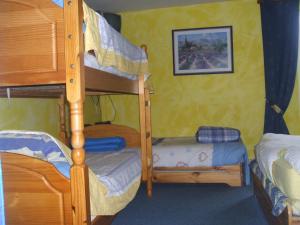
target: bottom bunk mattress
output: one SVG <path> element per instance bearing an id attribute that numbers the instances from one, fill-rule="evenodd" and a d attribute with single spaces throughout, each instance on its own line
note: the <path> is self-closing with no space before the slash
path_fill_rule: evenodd
<path id="1" fill-rule="evenodd" d="M 194 167 L 213 166 L 217 166 L 232 165 L 242 163 L 243 165 L 243 170 L 246 184 L 250 184 L 250 173 L 248 165 L 248 158 L 246 149 L 242 141 L 234 142 L 229 142 L 210 144 L 201 144 L 196 141 L 194 137 L 178 137 L 174 138 L 155 138 L 153 141 L 153 167 Z"/>
<path id="2" fill-rule="evenodd" d="M 141 163 L 139 149 L 121 149 L 123 150 L 112 152 L 90 153 L 86 153 L 86 163 L 89 167 L 89 177 L 91 212 L 91 216 L 104 215 L 114 215 L 125 207 L 135 196 L 140 184 L 141 174 Z M 51 163 L 65 176 L 69 178 L 70 165 L 72 164 L 71 155 L 71 150 L 59 141 L 47 134 L 42 132 L 20 131 L 0 131 L 0 151 L 22 154 L 42 159 Z"/>

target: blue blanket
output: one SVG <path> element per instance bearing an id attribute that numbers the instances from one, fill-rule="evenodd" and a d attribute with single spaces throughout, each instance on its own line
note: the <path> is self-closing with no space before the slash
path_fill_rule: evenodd
<path id="1" fill-rule="evenodd" d="M 126 147 L 126 142 L 124 138 L 120 137 L 108 137 L 106 138 L 87 138 L 85 144 L 85 150 L 88 152 L 100 152 L 113 151 L 117 151 L 122 149 Z"/>
<path id="2" fill-rule="evenodd" d="M 248 163 L 248 155 L 245 146 L 241 140 L 236 142 L 218 143 L 213 144 L 214 151 L 213 152 L 213 166 L 232 165 L 232 164 L 243 163 L 243 167 L 244 179 L 246 185 L 250 185 L 250 171 Z"/>
<path id="3" fill-rule="evenodd" d="M 53 164 L 56 168 L 59 171 L 65 176 L 69 179 L 70 175 L 69 170 L 70 170 L 70 166 L 60 148 L 60 147 L 52 137 L 45 133 L 39 132 L 40 133 L 35 132 L 25 131 L 19 132 L 21 131 L 2 131 L 0 134 L 0 151 L 17 153 L 30 156 L 39 158 L 47 161 Z"/>

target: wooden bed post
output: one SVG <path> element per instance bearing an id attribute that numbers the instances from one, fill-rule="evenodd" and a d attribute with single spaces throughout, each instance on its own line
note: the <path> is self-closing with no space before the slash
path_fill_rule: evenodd
<path id="1" fill-rule="evenodd" d="M 66 78 L 66 90 L 67 98 L 70 104 L 71 139 L 71 143 L 73 148 L 72 155 L 73 164 L 71 168 L 71 191 L 72 201 L 73 223 L 75 225 L 90 225 L 91 221 L 90 214 L 89 187 L 88 169 L 85 163 L 84 136 L 83 132 L 84 128 L 83 105 L 85 98 L 85 83 L 83 57 L 84 50 L 82 25 L 83 21 L 83 15 L 82 0 L 64 0 L 65 41 L 65 56 Z"/>
<path id="2" fill-rule="evenodd" d="M 60 125 L 59 137 L 61 141 L 67 145 L 69 144 L 68 141 L 66 129 L 66 118 L 65 105 L 66 103 L 65 98 L 65 94 L 61 94 L 59 100 L 59 105 Z"/>
<path id="3" fill-rule="evenodd" d="M 145 101 L 146 109 L 145 113 L 146 121 L 146 140 L 147 160 L 147 193 L 150 198 L 152 195 L 152 167 L 153 169 L 152 160 L 152 138 L 151 119 L 151 111 L 150 94 L 149 89 L 146 88 L 145 91 Z"/>
<path id="4" fill-rule="evenodd" d="M 147 168 L 147 155 L 146 130 L 146 112 L 145 95 L 144 80 L 144 76 L 142 75 L 140 76 L 139 77 L 139 113 L 140 125 L 141 143 L 142 163 L 142 180 L 145 181 L 147 180 L 147 173 L 148 175 Z"/>

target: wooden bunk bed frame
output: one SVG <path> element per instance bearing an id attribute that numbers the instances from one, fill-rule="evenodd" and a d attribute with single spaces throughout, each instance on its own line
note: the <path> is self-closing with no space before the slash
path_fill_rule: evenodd
<path id="1" fill-rule="evenodd" d="M 63 9 L 57 6 L 50 0 L 1 0 L 0 5 L 0 17 L 2 21 L 0 28 L 0 39 L 1 43 L 0 54 L 0 89 L 4 95 L 9 88 L 12 97 L 60 97 L 62 106 L 62 94 L 64 90 L 70 107 L 70 122 L 72 153 L 73 164 L 71 168 L 69 181 L 65 180 L 50 164 L 39 160 L 13 154 L 1 153 L 3 169 L 6 215 L 7 224 L 72 224 L 76 225 L 91 224 L 90 214 L 88 168 L 85 163 L 84 136 L 83 105 L 86 94 L 99 94 L 103 92 L 131 94 L 138 95 L 139 99 L 140 121 L 140 141 L 142 152 L 142 180 L 149 181 L 148 169 L 150 165 L 150 160 L 147 153 L 146 148 L 151 143 L 150 110 L 146 108 L 150 106 L 148 89 L 144 85 L 144 76 L 140 75 L 139 80 L 130 80 L 84 66 L 83 59 L 84 48 L 82 26 L 83 17 L 82 0 L 65 0 Z M 96 218 L 92 224 L 95 224 L 102 219 Z M 19 212 L 21 216 L 16 217 L 14 212 Z M 37 215 L 42 216 L 41 220 L 37 219 Z M 65 138 L 65 134 L 61 133 L 61 137 Z M 18 89 L 25 86 L 30 88 Z M 28 219 L 23 220 L 22 215 Z M 62 122 L 60 126 L 66 126 Z M 23 176 L 17 176 L 19 172 Z"/>
<path id="2" fill-rule="evenodd" d="M 274 216 L 272 213 L 272 207 L 273 209 L 272 203 L 261 182 L 257 176 L 251 171 L 251 172 L 253 179 L 254 189 L 254 193 L 261 206 L 262 209 L 268 221 L 271 225 L 300 225 L 300 217 L 293 216 L 292 209 L 290 205 L 288 204 L 284 211 L 278 216 Z"/>

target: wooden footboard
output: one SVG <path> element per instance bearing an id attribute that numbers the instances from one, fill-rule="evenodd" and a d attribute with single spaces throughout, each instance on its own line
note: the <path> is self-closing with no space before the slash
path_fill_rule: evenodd
<path id="1" fill-rule="evenodd" d="M 54 166 L 47 162 L 34 158 L 17 154 L 9 153 L 0 153 L 1 160 L 2 160 L 3 175 L 4 191 L 5 211 L 6 225 L 36 225 L 40 224 L 47 225 L 72 225 L 72 214 L 71 202 L 70 181 L 58 172 Z"/>
<path id="2" fill-rule="evenodd" d="M 292 215 L 292 210 L 290 206 L 288 205 L 281 215 L 277 216 L 277 217 L 272 214 L 272 203 L 269 197 L 259 179 L 251 170 L 254 184 L 254 193 L 261 206 L 262 209 L 268 221 L 271 225 L 300 225 L 300 218 Z"/>
<path id="3" fill-rule="evenodd" d="M 242 168 L 240 164 L 235 165 L 215 167 L 157 167 L 153 169 L 153 181 L 163 183 L 225 183 L 231 186 L 242 186 L 243 180 Z"/>

